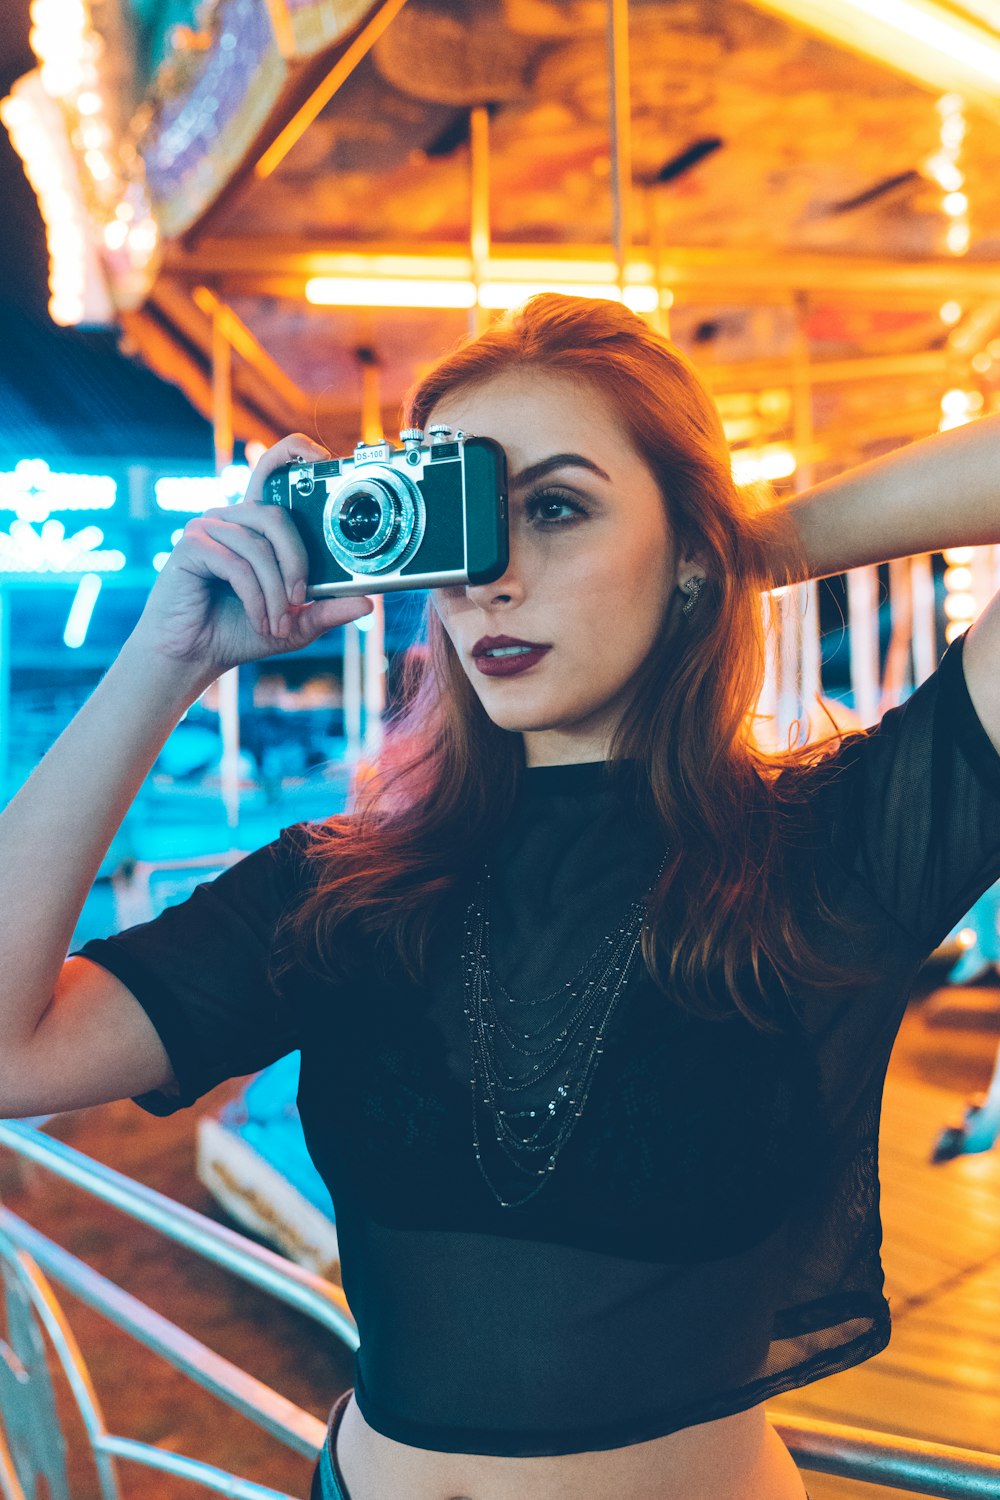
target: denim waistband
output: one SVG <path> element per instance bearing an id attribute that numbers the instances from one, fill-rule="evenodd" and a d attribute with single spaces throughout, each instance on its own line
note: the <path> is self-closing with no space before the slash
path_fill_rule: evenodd
<path id="1" fill-rule="evenodd" d="M 309 1500 L 350 1500 L 350 1496 L 336 1460 L 335 1452 L 337 1431 L 354 1389 L 350 1388 L 338 1398 L 331 1411 L 326 1438 L 313 1477 Z"/>

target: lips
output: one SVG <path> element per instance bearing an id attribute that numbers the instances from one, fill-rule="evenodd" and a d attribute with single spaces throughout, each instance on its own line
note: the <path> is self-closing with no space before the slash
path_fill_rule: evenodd
<path id="1" fill-rule="evenodd" d="M 496 637 L 484 636 L 477 641 L 470 652 L 473 657 L 481 656 L 492 650 L 510 647 L 525 647 L 534 650 L 543 650 L 548 648 L 542 644 L 503 635 Z"/>

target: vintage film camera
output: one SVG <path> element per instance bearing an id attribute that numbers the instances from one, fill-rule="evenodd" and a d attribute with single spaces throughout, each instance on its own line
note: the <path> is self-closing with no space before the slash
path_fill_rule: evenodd
<path id="1" fill-rule="evenodd" d="M 500 577 L 508 566 L 507 479 L 505 450 L 497 442 L 435 424 L 425 445 L 420 428 L 401 431 L 402 449 L 393 449 L 388 442 L 357 445 L 353 457 L 310 463 L 292 463 L 272 472 L 265 482 L 263 501 L 288 509 L 306 547 L 308 559 L 307 597 L 324 597 L 426 589 L 468 583 L 486 583 Z"/>

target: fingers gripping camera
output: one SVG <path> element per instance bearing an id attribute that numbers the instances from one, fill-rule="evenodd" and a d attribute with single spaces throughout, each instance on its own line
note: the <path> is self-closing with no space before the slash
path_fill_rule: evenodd
<path id="1" fill-rule="evenodd" d="M 501 576 L 508 566 L 507 481 L 505 452 L 497 442 L 432 425 L 427 445 L 419 428 L 401 432 L 402 449 L 393 449 L 389 443 L 357 444 L 353 457 L 312 463 L 294 463 L 275 470 L 266 480 L 263 501 L 287 508 L 303 540 L 308 558 L 307 596 L 322 597 L 489 582 Z"/>

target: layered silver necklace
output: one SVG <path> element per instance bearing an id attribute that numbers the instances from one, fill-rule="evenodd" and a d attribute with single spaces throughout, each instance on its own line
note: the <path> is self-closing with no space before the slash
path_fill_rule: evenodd
<path id="1" fill-rule="evenodd" d="M 484 863 L 466 910 L 463 961 L 465 1013 L 469 1023 L 472 1067 L 473 1143 L 479 1170 L 501 1208 L 519 1207 L 541 1191 L 586 1104 L 603 1047 L 607 1027 L 635 967 L 648 895 L 665 869 L 669 848 L 645 896 L 631 903 L 617 929 L 606 935 L 571 980 L 544 996 L 523 1002 L 510 994 L 493 972 L 490 939 L 490 866 Z M 490 1180 L 483 1161 L 479 1125 L 480 1103 L 488 1112 L 487 1120 L 498 1147 L 517 1170 L 532 1180 L 530 1191 L 514 1201 L 506 1200 Z M 551 1076 L 551 1099 L 539 1108 L 514 1108 L 519 1096 Z"/>

